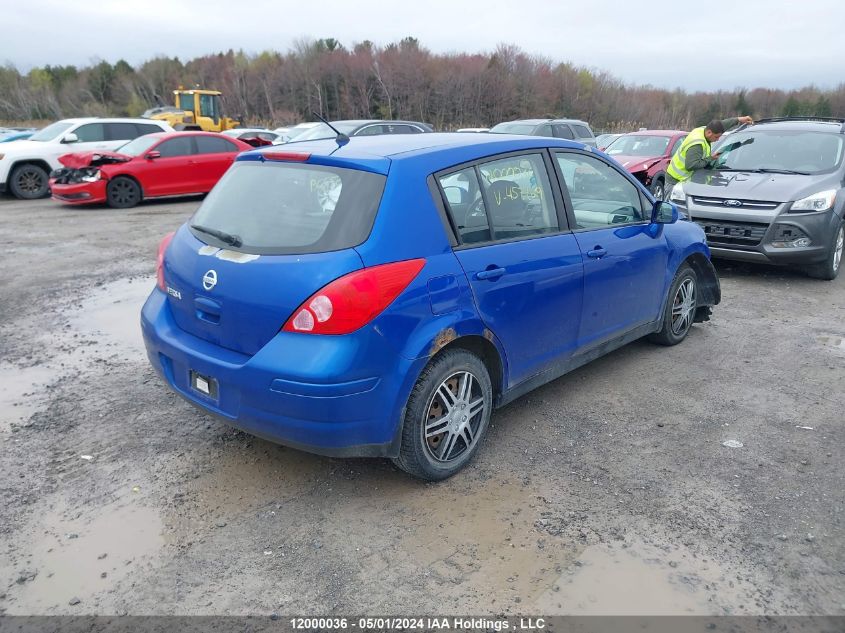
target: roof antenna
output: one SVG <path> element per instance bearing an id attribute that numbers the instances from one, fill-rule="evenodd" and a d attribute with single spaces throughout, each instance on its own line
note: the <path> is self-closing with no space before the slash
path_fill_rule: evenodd
<path id="1" fill-rule="evenodd" d="M 348 143 L 350 140 L 349 136 L 343 133 L 338 130 L 327 120 L 315 112 L 312 112 L 313 115 L 325 124 L 332 130 L 336 133 L 336 141 L 339 146 L 342 146 Z"/>

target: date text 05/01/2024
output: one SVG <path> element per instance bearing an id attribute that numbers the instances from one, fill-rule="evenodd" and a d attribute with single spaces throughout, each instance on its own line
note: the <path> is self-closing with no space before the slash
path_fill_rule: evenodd
<path id="1" fill-rule="evenodd" d="M 365 617 L 359 618 L 327 617 L 295 617 L 288 620 L 294 630 L 310 630 L 314 629 L 327 630 L 373 629 L 388 630 L 449 630 L 472 631 L 476 630 L 491 631 L 518 630 L 526 631 L 545 629 L 545 618 L 521 617 L 492 619 L 468 617 Z"/>

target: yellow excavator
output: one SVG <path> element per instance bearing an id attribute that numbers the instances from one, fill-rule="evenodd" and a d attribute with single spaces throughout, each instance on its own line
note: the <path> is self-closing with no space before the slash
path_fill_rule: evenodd
<path id="1" fill-rule="evenodd" d="M 189 90 L 181 86 L 173 91 L 175 106 L 166 106 L 160 96 L 155 95 L 158 106 L 146 111 L 142 116 L 156 120 L 165 121 L 177 130 L 199 130 L 219 132 L 240 127 L 240 121 L 222 115 L 221 98 L 222 92 L 197 88 Z"/>

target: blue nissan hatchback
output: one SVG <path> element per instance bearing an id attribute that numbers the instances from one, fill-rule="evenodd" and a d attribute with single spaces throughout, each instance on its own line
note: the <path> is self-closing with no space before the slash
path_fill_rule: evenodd
<path id="1" fill-rule="evenodd" d="M 672 204 L 654 201 L 646 189 L 610 158 L 588 146 L 550 138 L 476 134 L 424 134 L 316 141 L 242 154 L 188 222 L 160 243 L 157 284 L 142 310 L 142 328 L 150 361 L 174 390 L 195 405 L 248 432 L 288 446 L 331 456 L 387 456 L 409 473 L 430 480 L 444 479 L 468 464 L 485 433 L 493 409 L 643 335 L 667 346 L 684 340 L 693 322 L 707 320 L 721 292 L 701 228 L 681 220 Z"/>

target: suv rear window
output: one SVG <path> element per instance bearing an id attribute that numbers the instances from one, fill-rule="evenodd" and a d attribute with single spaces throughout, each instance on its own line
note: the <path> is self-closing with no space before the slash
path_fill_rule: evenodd
<path id="1" fill-rule="evenodd" d="M 371 230 L 384 188 L 386 176 L 352 169 L 280 162 L 237 161 L 207 197 L 191 221 L 192 224 L 238 236 L 243 245 L 234 248 L 202 232 L 193 232 L 198 239 L 216 246 L 250 253 L 273 255 L 318 253 L 354 247 L 365 241 Z"/>
<path id="2" fill-rule="evenodd" d="M 593 138 L 593 135 L 589 128 L 583 125 L 577 124 L 570 124 L 578 138 Z"/>

